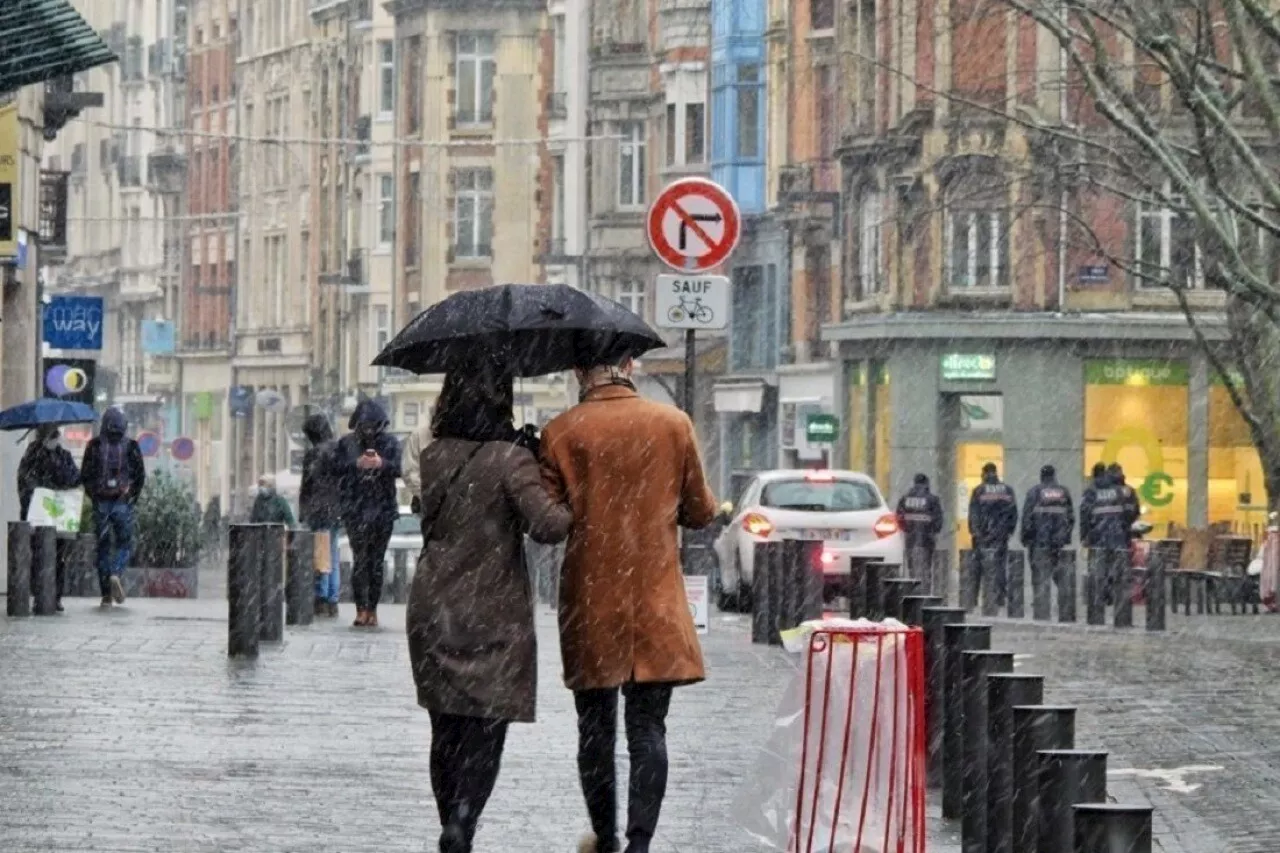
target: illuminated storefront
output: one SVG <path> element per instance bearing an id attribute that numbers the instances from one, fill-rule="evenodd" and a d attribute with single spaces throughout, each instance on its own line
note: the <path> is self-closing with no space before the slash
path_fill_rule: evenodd
<path id="1" fill-rule="evenodd" d="M 1247 425 L 1232 402 L 1228 390 L 1215 372 L 1209 388 L 1208 411 L 1208 521 L 1212 524 L 1229 524 L 1232 532 L 1259 537 L 1266 519 L 1266 492 L 1259 455 L 1253 446 Z"/>
<path id="2" fill-rule="evenodd" d="M 874 479 L 887 496 L 891 488 L 892 438 L 893 422 L 891 404 L 891 388 L 888 367 L 882 360 L 848 363 L 846 371 L 847 456 L 844 465 L 850 469 L 866 473 Z"/>

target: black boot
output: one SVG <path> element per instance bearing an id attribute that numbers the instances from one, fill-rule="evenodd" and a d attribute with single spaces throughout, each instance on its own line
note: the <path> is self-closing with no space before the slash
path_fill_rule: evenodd
<path id="1" fill-rule="evenodd" d="M 470 845 L 467 840 L 465 831 L 460 827 L 453 824 L 444 828 L 439 841 L 439 853 L 470 853 Z"/>

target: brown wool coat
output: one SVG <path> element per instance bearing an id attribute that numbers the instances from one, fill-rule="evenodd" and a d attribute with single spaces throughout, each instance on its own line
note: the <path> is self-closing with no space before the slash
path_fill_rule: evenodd
<path id="1" fill-rule="evenodd" d="M 615 687 L 630 681 L 688 684 L 705 678 L 701 650 L 686 598 L 678 550 L 677 523 L 697 529 L 711 523 L 716 513 L 715 499 L 706 481 L 691 420 L 676 408 L 644 399 L 628 387 L 614 385 L 594 388 L 582 403 L 553 420 L 543 431 L 541 442 L 543 476 L 553 495 L 569 503 L 574 520 L 567 544 L 560 591 L 559 620 L 565 684 L 572 690 Z"/>
<path id="2" fill-rule="evenodd" d="M 418 562 L 408 603 L 407 628 L 410 656 L 420 705 L 435 712 L 533 723 L 536 709 L 536 641 L 533 594 L 523 559 L 523 535 L 526 531 L 536 542 L 551 543 L 564 540 L 572 520 L 567 506 L 552 500 L 544 486 L 534 454 L 508 442 L 478 443 L 456 439 L 439 439 L 421 452 L 423 531 L 429 537 Z M 464 463 L 462 474 L 449 487 L 449 481 Z M 478 447 L 476 455 L 467 462 L 466 457 Z"/>

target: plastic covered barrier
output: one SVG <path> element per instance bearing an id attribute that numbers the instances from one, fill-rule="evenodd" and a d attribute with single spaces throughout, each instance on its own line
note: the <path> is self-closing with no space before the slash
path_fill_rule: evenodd
<path id="1" fill-rule="evenodd" d="M 925 849 L 925 772 L 924 657 L 922 632 L 890 619 L 882 623 L 831 619 L 807 623 L 783 635 L 785 649 L 803 658 L 778 707 L 775 725 L 752 773 L 738 793 L 733 806 L 735 819 L 766 849 L 791 853 L 922 853 Z"/>
<path id="2" fill-rule="evenodd" d="M 1259 586 L 1259 592 L 1262 603 L 1270 613 L 1280 611 L 1280 605 L 1277 601 L 1277 589 L 1280 579 L 1280 528 L 1275 527 L 1273 520 L 1273 525 L 1268 527 L 1264 541 Z"/>

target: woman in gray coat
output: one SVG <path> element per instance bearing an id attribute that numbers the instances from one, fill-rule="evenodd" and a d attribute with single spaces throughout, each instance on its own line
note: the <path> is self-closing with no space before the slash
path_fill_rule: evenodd
<path id="1" fill-rule="evenodd" d="M 566 538 L 572 519 L 568 507 L 553 500 L 543 486 L 535 453 L 521 444 L 513 423 L 512 380 L 494 365 L 448 373 L 433 415 L 433 441 L 420 453 L 421 505 L 424 547 L 415 573 L 408 608 L 408 640 L 419 704 L 430 712 L 432 725 L 431 778 L 443 829 L 439 848 L 442 853 L 469 853 L 482 810 L 496 783 L 508 723 L 535 721 L 536 657 L 533 593 L 523 558 L 523 534 L 528 533 L 536 542 L 555 543 Z"/>

